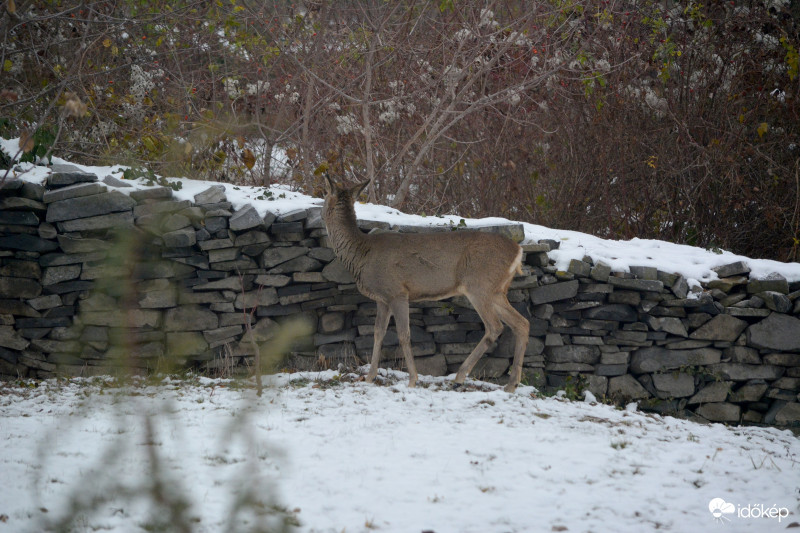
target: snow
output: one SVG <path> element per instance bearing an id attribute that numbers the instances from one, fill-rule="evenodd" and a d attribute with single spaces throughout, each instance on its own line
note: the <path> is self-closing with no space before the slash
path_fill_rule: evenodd
<path id="1" fill-rule="evenodd" d="M 34 388 L 10 384 L 0 387 L 0 436 L 4 449 L 0 461 L 3 496 L 0 500 L 0 531 L 29 532 L 46 530 L 68 514 L 70 506 L 100 498 L 91 511 L 77 512 L 74 531 L 145 531 L 166 512 L 142 497 L 141 488 L 152 485 L 152 463 L 158 461 L 165 494 L 174 499 L 183 498 L 188 506 L 184 513 L 194 532 L 252 531 L 272 508 L 284 510 L 300 532 L 381 531 L 400 532 L 645 531 L 779 531 L 800 520 L 800 442 L 789 430 L 711 425 L 638 412 L 633 404 L 622 410 L 594 402 L 541 397 L 529 386 L 509 395 L 494 385 L 473 381 L 454 391 L 445 378 L 421 377 L 421 387 L 408 389 L 404 372 L 382 372 L 382 384 L 366 384 L 355 375 L 330 372 L 272 375 L 262 398 L 252 388 L 233 381 L 194 378 L 120 386 L 103 379 L 48 380 Z M 773 510 L 774 518 L 752 518 L 755 509 Z"/>
<path id="2" fill-rule="evenodd" d="M 549 256 L 560 270 L 566 270 L 571 260 L 589 256 L 596 262 L 605 262 L 614 271 L 627 272 L 631 266 L 655 267 L 663 271 L 684 275 L 691 287 L 719 278 L 712 268 L 740 261 L 744 262 L 751 270 L 750 277 L 762 279 L 776 272 L 790 281 L 800 281 L 800 263 L 787 263 L 771 260 L 750 258 L 725 251 L 715 251 L 657 240 L 635 238 L 627 241 L 606 239 L 575 231 L 549 228 L 524 222 L 525 242 L 535 243 L 544 238 L 560 242 L 560 248 L 549 252 Z M 262 216 L 269 211 L 278 215 L 322 205 L 323 200 L 305 195 L 280 184 L 270 187 L 271 198 L 263 199 L 266 188 L 220 184 L 225 186 L 227 198 L 236 209 L 250 203 Z M 430 216 L 410 215 L 389 207 L 360 202 L 355 208 L 359 219 L 387 222 L 392 225 L 431 226 L 451 226 L 460 224 L 462 217 L 456 215 Z M 195 195 L 218 183 L 182 178 L 167 178 L 171 182 L 181 181 L 182 188 L 174 193 L 175 199 L 192 201 Z M 51 172 L 49 168 L 26 163 L 17 165 L 20 179 L 42 184 Z M 109 175 L 120 178 L 125 166 L 99 167 L 78 165 L 53 157 L 53 163 L 72 164 L 85 171 L 96 174 L 100 180 Z M 491 217 L 479 219 L 463 219 L 467 227 L 476 227 L 514 223 L 506 218 Z M 0 139 L 0 148 L 13 155 L 17 151 L 18 139 Z M 116 189 L 124 193 L 147 187 L 143 179 L 127 181 L 132 186 Z"/>

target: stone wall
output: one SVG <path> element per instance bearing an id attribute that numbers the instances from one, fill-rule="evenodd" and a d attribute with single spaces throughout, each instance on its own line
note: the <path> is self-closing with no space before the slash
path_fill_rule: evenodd
<path id="1" fill-rule="evenodd" d="M 234 211 L 221 185 L 211 185 L 191 201 L 174 199 L 170 187 L 155 187 L 124 194 L 118 190 L 126 184 L 110 177 L 99 183 L 97 176 L 66 167 L 56 168 L 44 186 L 18 181 L 7 182 L 0 193 L 0 378 L 108 374 L 125 364 L 143 372 L 170 364 L 189 365 L 210 373 L 252 368 L 254 342 L 267 342 L 286 319 L 299 316 L 312 325 L 314 334 L 295 344 L 286 367 L 311 369 L 366 363 L 371 352 L 375 305 L 358 293 L 350 277 L 330 251 L 319 208 L 263 217 L 251 205 Z M 598 396 L 620 401 L 638 400 L 643 408 L 731 423 L 800 424 L 800 285 L 781 278 L 750 280 L 746 265 L 739 263 L 718 268 L 719 279 L 693 295 L 683 277 L 652 268 L 632 267 L 630 273 L 619 273 L 588 258 L 570 263 L 568 271 L 556 271 L 546 255 L 557 242 L 525 245 L 524 274 L 513 281 L 508 300 L 531 320 L 530 339 L 524 363 L 525 379 L 540 387 L 588 389 Z M 411 309 L 412 343 L 420 374 L 443 375 L 454 372 L 484 333 L 480 319 L 464 299 L 414 304 Z M 506 332 L 473 372 L 473 376 L 504 381 L 513 347 L 510 332 Z M 392 326 L 384 342 L 384 366 L 402 367 Z M 522 226 L 488 227 L 521 241 Z M 414 231 L 420 228 L 389 228 L 387 224 L 361 221 L 363 229 Z M 252 331 L 244 326 L 250 311 Z"/>

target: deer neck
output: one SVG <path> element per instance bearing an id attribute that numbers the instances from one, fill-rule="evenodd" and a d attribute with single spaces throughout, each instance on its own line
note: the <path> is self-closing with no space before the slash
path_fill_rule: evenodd
<path id="1" fill-rule="evenodd" d="M 367 249 L 366 235 L 358 228 L 353 205 L 339 207 L 328 215 L 325 220 L 329 238 L 332 247 L 337 257 L 358 281 L 359 275 Z"/>

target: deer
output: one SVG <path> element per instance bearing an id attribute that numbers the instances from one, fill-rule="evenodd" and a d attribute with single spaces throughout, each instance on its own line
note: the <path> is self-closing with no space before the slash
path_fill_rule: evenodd
<path id="1" fill-rule="evenodd" d="M 503 331 L 504 323 L 512 330 L 515 340 L 514 355 L 505 392 L 514 392 L 521 379 L 523 357 L 528 343 L 529 323 L 507 300 L 507 291 L 514 276 L 521 272 L 522 248 L 515 242 L 501 235 L 475 231 L 463 231 L 432 233 L 362 232 L 357 223 L 354 204 L 370 180 L 349 187 L 338 185 L 326 172 L 325 180 L 326 191 L 322 213 L 330 244 L 336 256 L 351 274 L 360 293 L 376 302 L 377 310 L 375 321 L 372 356 L 366 382 L 371 383 L 377 378 L 382 344 L 390 319 L 394 317 L 399 342 L 409 375 L 408 388 L 414 388 L 418 378 L 410 343 L 409 301 L 435 301 L 459 295 L 466 297 L 481 319 L 485 330 L 484 335 L 458 369 L 454 382 L 459 385 L 464 383 L 471 370 Z"/>

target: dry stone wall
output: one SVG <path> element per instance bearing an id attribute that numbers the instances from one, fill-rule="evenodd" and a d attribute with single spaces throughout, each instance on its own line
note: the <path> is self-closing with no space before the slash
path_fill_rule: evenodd
<path id="1" fill-rule="evenodd" d="M 351 278 L 329 249 L 319 207 L 263 217 L 250 205 L 234 211 L 221 185 L 211 185 L 191 201 L 175 199 L 169 186 L 121 193 L 125 183 L 63 166 L 55 169 L 44 186 L 15 180 L 5 183 L 0 193 L 0 376 L 7 379 L 115 373 L 122 364 L 143 371 L 185 364 L 207 372 L 249 371 L 256 344 L 269 340 L 286 319 L 300 316 L 313 326 L 314 334 L 294 345 L 286 367 L 312 369 L 365 363 L 371 354 L 375 304 L 359 294 Z M 539 387 L 587 389 L 596 395 L 623 402 L 637 399 L 643 408 L 727 422 L 800 426 L 800 285 L 779 277 L 749 279 L 747 266 L 739 262 L 718 268 L 719 279 L 693 294 L 683 277 L 650 267 L 632 267 L 629 273 L 615 272 L 588 257 L 571 263 L 567 271 L 557 271 L 546 255 L 558 242 L 525 244 L 524 273 L 512 282 L 508 300 L 530 320 L 530 339 L 524 361 L 525 379 Z M 421 374 L 442 375 L 454 372 L 484 333 L 480 318 L 463 298 L 411 305 L 412 348 Z M 514 342 L 507 331 L 473 371 L 473 376 L 504 381 Z M 401 367 L 396 335 L 391 327 L 384 342 L 384 366 Z M 421 228 L 390 228 L 384 223 L 360 221 L 364 231 L 417 231 Z M 521 225 L 488 228 L 520 241 L 523 235 Z"/>

